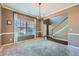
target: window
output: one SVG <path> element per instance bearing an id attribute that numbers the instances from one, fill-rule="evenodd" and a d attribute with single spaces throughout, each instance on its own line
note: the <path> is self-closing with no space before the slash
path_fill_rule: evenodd
<path id="1" fill-rule="evenodd" d="M 15 32 L 17 36 L 32 35 L 34 35 L 35 31 L 35 22 L 26 18 L 26 19 L 21 18 L 17 18 L 17 20 L 16 18 L 14 22 L 15 24 L 15 31 L 17 32 Z"/>

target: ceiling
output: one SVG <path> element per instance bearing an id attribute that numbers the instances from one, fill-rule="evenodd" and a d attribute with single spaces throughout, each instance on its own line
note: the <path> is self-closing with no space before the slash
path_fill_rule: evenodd
<path id="1" fill-rule="evenodd" d="M 9 7 L 9 8 L 17 10 L 25 13 L 29 15 L 36 16 L 40 15 L 39 14 L 39 7 L 38 3 L 7 3 L 3 4 L 7 7 Z M 75 4 L 76 3 L 42 3 L 41 6 L 41 17 L 45 17 L 45 16 L 49 15 L 54 12 L 68 7 Z"/>

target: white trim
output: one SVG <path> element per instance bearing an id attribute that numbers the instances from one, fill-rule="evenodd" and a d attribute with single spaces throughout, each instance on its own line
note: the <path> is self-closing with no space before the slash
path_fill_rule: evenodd
<path id="1" fill-rule="evenodd" d="M 55 35 L 59 33 L 63 30 L 69 26 L 70 25 L 67 25 L 65 26 L 61 29 L 59 31 L 55 32 L 56 33 L 52 35 Z"/>
<path id="2" fill-rule="evenodd" d="M 68 33 L 68 35 L 79 35 L 79 33 Z"/>
<path id="3" fill-rule="evenodd" d="M 14 32 L 9 32 L 7 33 L 1 33 L 0 35 L 5 35 L 10 34 L 14 34 Z"/>
<path id="4" fill-rule="evenodd" d="M 34 39 L 36 39 L 36 30 L 35 28 Z M 34 19 L 35 27 L 36 29 L 36 19 Z"/>
<path id="5" fill-rule="evenodd" d="M 65 8 L 63 8 L 52 13 L 48 14 L 49 15 L 42 17 L 45 19 L 49 18 L 50 17 L 54 14 L 62 11 L 72 7 L 78 5 L 78 3 L 71 5 Z"/>

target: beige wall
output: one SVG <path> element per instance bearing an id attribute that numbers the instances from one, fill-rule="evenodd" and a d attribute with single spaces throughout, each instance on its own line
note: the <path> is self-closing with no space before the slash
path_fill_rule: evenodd
<path id="1" fill-rule="evenodd" d="M 79 23 L 79 5 L 78 5 L 74 7 L 73 7 L 69 9 L 68 8 L 69 18 L 69 24 L 71 29 L 72 27 L 72 31 L 69 32 L 75 33 L 79 33 L 79 25 L 78 27 Z"/>
<path id="2" fill-rule="evenodd" d="M 2 44 L 6 44 L 11 43 L 14 41 L 13 38 L 13 33 L 12 35 L 13 31 L 13 12 L 10 10 L 2 8 L 2 22 L 1 20 L 2 24 L 2 28 L 1 26 L 2 32 L 2 33 L 6 33 L 7 34 L 3 34 L 2 37 Z M 10 24 L 9 26 L 7 23 L 8 20 L 12 22 L 11 26 Z M 9 33 L 9 34 L 8 35 L 8 33 Z"/>
<path id="3" fill-rule="evenodd" d="M 79 47 L 79 5 L 73 7 L 68 9 L 69 17 L 69 34 L 68 35 L 69 45 L 71 45 Z"/>
<path id="4" fill-rule="evenodd" d="M 1 45 L 1 4 L 0 6 L 0 47 Z"/>

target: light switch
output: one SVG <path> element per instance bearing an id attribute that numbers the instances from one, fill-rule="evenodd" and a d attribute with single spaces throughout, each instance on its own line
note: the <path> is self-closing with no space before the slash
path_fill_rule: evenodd
<path id="1" fill-rule="evenodd" d="M 68 29 L 71 31 L 72 31 L 72 28 Z"/>

